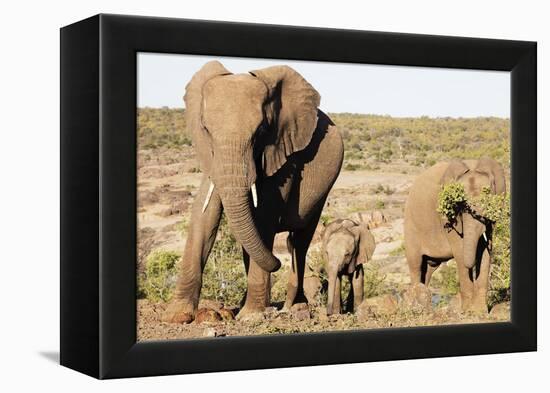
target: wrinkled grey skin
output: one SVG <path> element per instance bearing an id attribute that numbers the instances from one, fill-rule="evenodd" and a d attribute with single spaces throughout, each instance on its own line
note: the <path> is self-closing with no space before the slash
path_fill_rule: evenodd
<path id="1" fill-rule="evenodd" d="M 353 310 L 356 310 L 363 300 L 364 290 L 364 264 L 371 260 L 375 247 L 375 240 L 367 225 L 346 219 L 334 221 L 327 225 L 323 234 L 323 249 L 326 259 L 326 270 L 328 274 L 328 294 L 327 311 L 328 315 L 341 313 L 341 281 L 343 276 L 347 276 L 351 283 L 351 287 L 348 297 L 348 304 L 353 304 Z"/>
<path id="2" fill-rule="evenodd" d="M 194 76 L 187 86 L 185 97 L 187 126 L 193 136 L 193 142 L 204 176 L 193 206 L 190 227 L 176 287 L 175 298 L 163 316 L 163 321 L 184 323 L 192 321 L 198 305 L 202 280 L 202 273 L 215 239 L 222 212 L 225 212 L 230 230 L 243 248 L 243 257 L 248 279 L 247 290 L 239 318 L 262 312 L 270 302 L 270 273 L 280 268 L 280 262 L 272 253 L 274 235 L 279 232 L 289 232 L 293 267 L 287 298 L 289 303 L 306 301 L 303 292 L 303 278 L 306 254 L 327 196 L 340 171 L 343 158 L 343 145 L 341 135 L 328 117 L 318 109 L 320 97 L 316 90 L 297 72 L 286 66 L 277 66 L 242 74 L 232 74 L 216 60 L 204 65 Z"/>
<path id="3" fill-rule="evenodd" d="M 406 202 L 404 227 L 406 255 L 410 273 L 411 284 L 422 283 L 428 286 L 433 273 L 441 263 L 454 258 L 457 265 L 460 287 L 461 306 L 464 311 L 487 313 L 487 304 L 486 300 L 491 260 L 492 225 L 482 218 L 483 213 L 479 207 L 472 205 L 472 210 L 463 212 L 452 226 L 437 212 L 438 198 L 442 185 L 452 182 L 459 182 L 463 184 L 467 197 L 471 199 L 480 195 L 483 187 L 487 187 L 495 194 L 502 194 L 506 191 L 504 170 L 500 164 L 489 158 L 483 158 L 479 160 L 458 160 L 438 163 L 418 176 L 411 188 Z"/>

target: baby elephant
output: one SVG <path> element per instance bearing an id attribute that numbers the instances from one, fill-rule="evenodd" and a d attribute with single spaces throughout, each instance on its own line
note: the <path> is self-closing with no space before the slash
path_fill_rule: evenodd
<path id="1" fill-rule="evenodd" d="M 353 298 L 353 309 L 356 310 L 363 300 L 364 280 L 363 264 L 371 260 L 375 247 L 375 241 L 367 224 L 361 223 L 348 219 L 339 219 L 327 225 L 323 234 L 323 251 L 326 257 L 326 268 L 328 275 L 328 294 L 327 315 L 339 314 L 341 310 L 341 280 L 343 275 L 347 276 L 351 284 L 347 305 L 350 305 Z"/>

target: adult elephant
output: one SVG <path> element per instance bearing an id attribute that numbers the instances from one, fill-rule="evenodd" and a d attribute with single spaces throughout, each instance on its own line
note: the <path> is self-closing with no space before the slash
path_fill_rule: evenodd
<path id="1" fill-rule="evenodd" d="M 418 176 L 411 188 L 405 207 L 405 250 L 410 272 L 411 284 L 423 283 L 427 286 L 433 273 L 441 263 L 454 258 L 456 262 L 460 286 L 461 308 L 465 311 L 488 312 L 486 300 L 491 260 L 492 232 L 492 223 L 484 217 L 482 209 L 471 202 L 481 194 L 485 186 L 494 194 L 505 193 L 505 176 L 502 166 L 491 158 L 482 158 L 478 160 L 456 160 L 438 163 Z M 437 212 L 438 196 L 442 186 L 451 182 L 458 182 L 463 184 L 467 199 L 469 199 L 469 208 L 462 211 L 454 223 L 450 223 Z"/>
<path id="2" fill-rule="evenodd" d="M 279 269 L 281 263 L 272 253 L 274 237 L 277 232 L 288 231 L 293 263 L 292 274 L 288 291 L 294 302 L 306 302 L 303 292 L 303 278 L 306 254 L 327 196 L 340 171 L 343 158 L 343 142 L 340 134 L 327 115 L 319 110 L 320 95 L 296 70 L 286 66 L 275 66 L 243 74 L 232 74 L 219 62 L 213 61 L 204 65 L 193 77 L 186 87 L 185 101 L 187 126 L 191 133 L 203 174 L 202 184 L 193 204 L 191 222 L 175 293 L 175 299 L 163 316 L 164 321 L 186 323 L 193 321 L 198 305 L 204 267 L 214 242 L 222 212 L 225 211 L 230 230 L 243 248 L 243 255 L 248 281 L 244 304 L 238 317 L 263 311 L 270 302 L 270 273 Z"/>

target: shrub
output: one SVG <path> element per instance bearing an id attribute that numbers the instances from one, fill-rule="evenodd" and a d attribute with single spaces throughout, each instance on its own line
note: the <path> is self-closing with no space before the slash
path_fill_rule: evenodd
<path id="1" fill-rule="evenodd" d="M 375 209 L 384 209 L 385 207 L 385 202 L 381 200 L 376 200 L 375 205 Z"/>
<path id="2" fill-rule="evenodd" d="M 380 266 L 376 263 L 370 263 L 364 265 L 364 295 L 366 298 L 378 296 L 383 293 L 383 285 L 387 276 L 380 271 Z"/>
<path id="3" fill-rule="evenodd" d="M 138 297 L 142 296 L 154 302 L 167 302 L 172 297 L 177 277 L 178 265 L 177 263 L 180 257 L 176 252 L 158 250 L 153 252 L 147 257 L 146 262 L 145 270 L 138 283 Z"/>
<path id="4" fill-rule="evenodd" d="M 464 210 L 467 205 L 466 197 L 464 187 L 461 183 L 453 182 L 452 183 L 444 184 L 441 189 L 438 196 L 438 204 L 437 211 L 445 217 L 446 217 L 449 224 L 454 224 L 458 215 Z"/>
<path id="5" fill-rule="evenodd" d="M 511 242 L 510 233 L 510 194 L 495 195 L 490 193 L 489 190 L 485 190 L 475 204 L 480 207 L 484 216 L 491 220 L 493 228 L 492 261 L 490 276 L 490 284 L 488 296 L 489 307 L 501 302 L 510 300 L 510 246 Z"/>
<path id="6" fill-rule="evenodd" d="M 346 163 L 344 167 L 345 170 L 352 171 L 360 170 L 362 167 L 361 165 L 352 163 Z"/>
<path id="7" fill-rule="evenodd" d="M 216 240 L 207 263 L 204 269 L 202 280 L 201 298 L 205 299 L 216 300 L 228 305 L 239 305 L 246 291 L 247 285 L 246 273 L 242 261 L 242 249 L 231 233 L 224 214 L 220 223 Z"/>

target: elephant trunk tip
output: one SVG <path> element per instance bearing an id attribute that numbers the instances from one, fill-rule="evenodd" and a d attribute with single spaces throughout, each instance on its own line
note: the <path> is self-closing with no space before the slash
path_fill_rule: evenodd
<path id="1" fill-rule="evenodd" d="M 273 273 L 279 270 L 282 266 L 281 262 L 277 257 L 273 256 L 269 262 L 270 263 L 266 263 L 258 262 L 258 263 L 262 269 L 268 272 Z"/>

